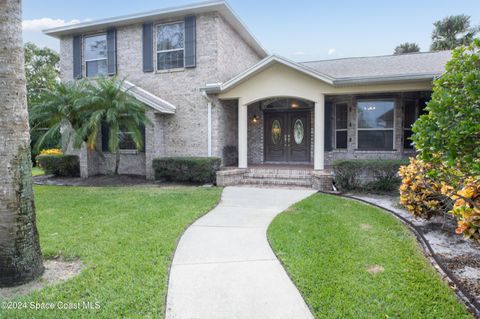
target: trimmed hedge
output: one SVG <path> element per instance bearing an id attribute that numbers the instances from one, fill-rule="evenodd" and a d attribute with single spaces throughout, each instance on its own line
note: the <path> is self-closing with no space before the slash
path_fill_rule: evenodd
<path id="1" fill-rule="evenodd" d="M 164 179 L 168 181 L 204 183 L 214 183 L 216 178 L 216 173 L 219 169 L 221 164 L 221 159 L 212 157 L 167 157 L 163 158 L 158 158 L 153 160 L 153 167 L 155 174 L 155 179 Z"/>
<path id="2" fill-rule="evenodd" d="M 398 174 L 399 167 L 408 164 L 408 160 L 338 160 L 333 162 L 334 178 L 335 183 L 339 190 L 346 191 L 351 190 L 374 191 L 383 191 L 388 192 L 397 190 L 401 182 L 400 176 Z"/>
<path id="3" fill-rule="evenodd" d="M 79 160 L 78 156 L 74 155 L 38 155 L 36 158 L 37 165 L 42 168 L 45 172 L 45 174 L 52 174 L 57 176 L 72 177 L 76 177 L 80 176 L 80 169 Z"/>

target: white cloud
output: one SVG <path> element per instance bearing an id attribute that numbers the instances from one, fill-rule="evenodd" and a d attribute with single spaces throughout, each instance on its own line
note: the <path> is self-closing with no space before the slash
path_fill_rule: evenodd
<path id="1" fill-rule="evenodd" d="M 328 55 L 334 55 L 336 53 L 336 49 L 334 48 L 330 48 L 328 51 Z"/>
<path id="2" fill-rule="evenodd" d="M 305 52 L 301 51 L 300 51 L 293 52 L 293 55 L 296 56 L 301 56 L 305 55 Z"/>
<path id="3" fill-rule="evenodd" d="M 83 22 L 78 19 L 75 19 L 67 21 L 62 19 L 42 18 L 38 19 L 26 20 L 22 21 L 22 26 L 24 31 L 40 31 L 46 29 L 58 27 L 67 25 L 76 24 L 81 22 Z M 90 19 L 87 19 L 83 21 L 90 21 Z"/>

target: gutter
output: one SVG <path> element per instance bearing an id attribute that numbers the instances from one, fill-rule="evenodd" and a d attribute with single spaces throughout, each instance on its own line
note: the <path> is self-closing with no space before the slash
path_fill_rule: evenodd
<path id="1" fill-rule="evenodd" d="M 205 90 L 202 91 L 202 96 L 208 101 L 207 106 L 207 156 L 210 157 L 212 156 L 212 101 Z"/>

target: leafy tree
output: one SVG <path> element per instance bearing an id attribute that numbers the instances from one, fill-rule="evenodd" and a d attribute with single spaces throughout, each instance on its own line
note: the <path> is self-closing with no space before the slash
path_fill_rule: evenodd
<path id="1" fill-rule="evenodd" d="M 116 154 L 116 158 L 114 174 L 117 175 L 120 161 L 120 154 L 119 150 L 120 142 L 125 138 L 131 138 L 139 151 L 143 148 L 143 138 L 142 127 L 150 121 L 146 117 L 144 104 L 128 94 L 128 90 L 125 89 L 124 82 L 114 78 L 99 78 L 90 86 L 86 97 L 82 102 L 82 113 L 88 116 L 77 131 L 77 141 L 86 141 L 89 150 L 98 149 L 99 137 L 101 133 L 102 125 L 106 125 L 109 131 L 108 138 L 108 150 L 112 153 Z M 129 136 L 125 136 L 125 131 L 129 132 Z"/>
<path id="2" fill-rule="evenodd" d="M 9 286 L 18 285 L 32 280 L 40 276 L 44 271 L 42 254 L 40 249 L 38 232 L 36 226 L 36 219 L 32 181 L 30 146 L 26 92 L 23 49 L 22 40 L 22 27 L 21 0 L 2 0 L 0 7 L 0 98 L 0 140 L 1 145 L 0 168 L 0 286 Z"/>
<path id="3" fill-rule="evenodd" d="M 457 48 L 453 51 L 452 58 L 446 65 L 446 72 L 438 79 L 434 81 L 432 98 L 426 108 L 428 113 L 420 117 L 413 127 L 414 134 L 412 138 L 421 159 L 427 162 L 438 162 L 461 171 L 468 175 L 480 175 L 480 40 L 476 38 L 470 46 Z"/>
<path id="4" fill-rule="evenodd" d="M 472 42 L 475 36 L 480 31 L 479 27 L 472 27 L 470 21 L 470 16 L 464 15 L 457 15 L 453 16 L 449 16 L 434 23 L 435 28 L 432 34 L 432 38 L 431 51 L 452 50 L 459 46 L 468 45 Z"/>
<path id="5" fill-rule="evenodd" d="M 27 100 L 30 114 L 31 112 L 31 106 L 39 103 L 42 95 L 44 91 L 54 89 L 59 80 L 59 63 L 60 57 L 56 52 L 48 48 L 41 48 L 31 42 L 24 45 L 25 59 L 25 69 L 27 84 Z M 32 152 L 32 156 L 36 156 L 38 151 L 34 146 L 38 140 L 48 128 L 40 126 L 36 123 L 30 120 L 30 127 L 33 128 L 30 132 Z M 58 147 L 60 143 L 60 133 L 49 135 L 48 139 L 41 141 L 44 147 L 49 148 Z"/>
<path id="6" fill-rule="evenodd" d="M 420 47 L 417 45 L 419 44 L 406 42 L 399 45 L 395 48 L 394 53 L 396 55 L 409 53 L 418 52 L 420 51 Z"/>
<path id="7" fill-rule="evenodd" d="M 34 104 L 39 98 L 43 90 L 52 89 L 59 80 L 59 64 L 60 58 L 58 53 L 51 49 L 47 48 L 41 48 L 34 44 L 29 42 L 24 45 L 25 59 L 25 72 L 27 83 L 27 97 L 28 105 Z"/>

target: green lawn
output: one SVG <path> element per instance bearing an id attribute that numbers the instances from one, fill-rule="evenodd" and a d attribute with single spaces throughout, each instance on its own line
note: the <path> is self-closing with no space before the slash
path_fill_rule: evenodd
<path id="1" fill-rule="evenodd" d="M 18 300 L 30 302 L 99 302 L 101 309 L 92 311 L 74 310 L 18 310 L 0 313 L 2 318 L 142 318 L 162 318 L 164 312 L 168 271 L 177 241 L 185 228 L 197 218 L 215 206 L 220 197 L 221 188 L 184 187 L 172 188 L 95 188 L 35 186 L 38 225 L 43 253 L 47 259 L 59 255 L 65 258 L 81 258 L 85 268 L 79 276 L 63 284 L 48 288 Z"/>
<path id="2" fill-rule="evenodd" d="M 37 176 L 44 175 L 44 171 L 41 168 L 37 167 L 32 167 L 32 176 Z"/>
<path id="3" fill-rule="evenodd" d="M 468 312 L 423 256 L 413 235 L 398 221 L 382 210 L 354 201 L 328 195 L 316 194 L 294 206 L 277 217 L 270 226 L 268 233 L 269 241 L 317 318 L 471 318 Z M 373 265 L 383 266 L 384 271 L 374 274 L 367 271 Z"/>

